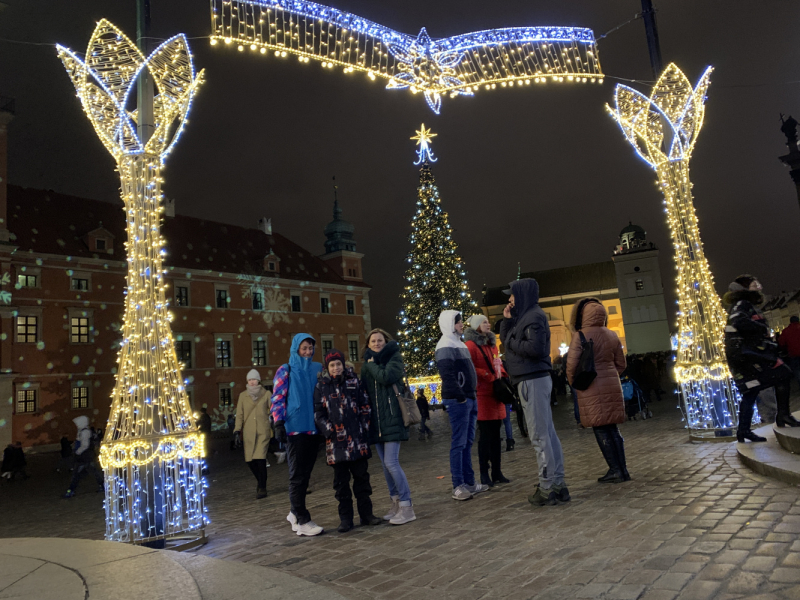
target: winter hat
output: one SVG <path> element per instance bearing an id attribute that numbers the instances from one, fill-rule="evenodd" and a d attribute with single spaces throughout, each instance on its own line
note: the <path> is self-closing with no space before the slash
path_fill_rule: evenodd
<path id="1" fill-rule="evenodd" d="M 729 286 L 729 290 L 734 292 L 741 291 L 747 291 L 752 282 L 758 279 L 754 276 L 749 274 L 743 274 L 734 279 L 734 280 Z"/>
<path id="2" fill-rule="evenodd" d="M 800 322 L 800 317 L 796 316 L 792 316 L 790 319 L 790 323 L 796 323 Z"/>
<path id="3" fill-rule="evenodd" d="M 248 373 L 246 379 L 248 381 L 252 379 L 258 380 L 259 382 L 261 381 L 261 377 L 258 371 L 254 369 L 251 369 Z"/>
<path id="4" fill-rule="evenodd" d="M 334 348 L 327 353 L 324 358 L 324 365 L 326 369 L 327 369 L 330 362 L 339 360 L 344 367 L 345 363 L 345 358 L 342 352 Z"/>
<path id="5" fill-rule="evenodd" d="M 483 322 L 488 322 L 488 319 L 484 315 L 480 314 L 481 315 L 475 315 L 471 317 L 468 321 L 469 327 L 475 330 L 477 330 Z"/>

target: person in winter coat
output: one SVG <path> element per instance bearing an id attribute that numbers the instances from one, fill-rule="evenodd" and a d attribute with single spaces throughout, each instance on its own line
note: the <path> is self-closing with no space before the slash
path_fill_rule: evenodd
<path id="1" fill-rule="evenodd" d="M 361 373 L 362 385 L 369 396 L 371 408 L 370 438 L 375 447 L 381 461 L 392 504 L 390 510 L 383 518 L 393 524 L 400 525 L 416 519 L 412 504 L 410 488 L 405 474 L 399 462 L 400 442 L 409 440 L 409 432 L 403 421 L 395 390 L 402 392 L 405 372 L 403 361 L 397 344 L 385 330 L 377 328 L 368 333 L 364 353 L 364 363 Z"/>
<path id="2" fill-rule="evenodd" d="M 795 315 L 790 318 L 790 324 L 781 333 L 778 341 L 779 347 L 785 354 L 787 358 L 786 362 L 792 370 L 795 379 L 800 383 L 800 317 Z"/>
<path id="3" fill-rule="evenodd" d="M 324 370 L 320 373 L 314 396 L 314 415 L 317 428 L 325 439 L 326 461 L 334 470 L 333 487 L 336 493 L 340 521 L 339 532 L 344 533 L 354 528 L 353 494 L 356 498 L 361 525 L 378 525 L 383 521 L 374 516 L 370 497 L 372 492 L 368 470 L 368 461 L 371 456 L 369 434 L 370 417 L 371 413 L 369 399 L 352 368 L 344 366 L 345 358 L 341 351 L 333 349 L 324 356 Z M 351 474 L 353 478 L 352 493 L 350 487 Z"/>
<path id="4" fill-rule="evenodd" d="M 273 434 L 269 418 L 271 402 L 271 393 L 262 387 L 260 374 L 254 368 L 248 372 L 246 388 L 239 396 L 237 403 L 234 435 L 238 437 L 244 449 L 244 459 L 257 481 L 256 499 L 267 498 L 267 453 L 270 440 Z M 210 427 L 210 419 L 206 413 L 208 419 Z"/>
<path id="5" fill-rule="evenodd" d="M 94 446 L 92 442 L 92 434 L 89 428 L 89 420 L 87 416 L 82 415 L 73 419 L 73 422 L 76 426 L 78 430 L 75 443 L 74 457 L 73 476 L 68 489 L 62 497 L 66 499 L 74 497 L 79 482 L 83 475 L 87 473 L 91 474 L 95 479 L 98 486 L 98 492 L 104 491 L 104 481 L 102 473 L 95 465 L 96 456 Z"/>
<path id="6" fill-rule="evenodd" d="M 774 386 L 777 403 L 776 425 L 780 427 L 789 426 L 800 426 L 800 422 L 792 416 L 789 409 L 791 370 L 778 356 L 778 344 L 772 341 L 769 327 L 763 315 L 756 307 L 763 303 L 762 286 L 755 276 L 745 274 L 738 277 L 729 285 L 729 291 L 723 296 L 723 303 L 731 307 L 725 329 L 725 347 L 728 364 L 742 398 L 740 405 L 737 441 L 765 442 L 765 438 L 751 431 L 753 409 L 760 391 Z"/>
<path id="7" fill-rule="evenodd" d="M 72 458 L 72 444 L 67 437 L 64 433 L 60 440 L 60 459 L 55 472 L 60 472 L 62 468 L 67 469 L 71 468 Z"/>
<path id="8" fill-rule="evenodd" d="M 585 339 L 593 343 L 596 377 L 586 390 L 576 390 L 577 394 L 581 424 L 585 427 L 592 427 L 598 444 L 610 470 L 597 481 L 601 483 L 620 483 L 631 479 L 627 469 L 623 440 L 617 425 L 627 420 L 620 375 L 627 367 L 622 345 L 617 335 L 606 327 L 608 318 L 606 310 L 598 299 L 590 297 L 581 300 L 573 307 L 570 326 L 574 332 L 568 352 L 567 377 L 572 386 L 582 353 L 581 333 Z"/>
<path id="9" fill-rule="evenodd" d="M 279 443 L 286 443 L 289 468 L 289 498 L 291 508 L 287 518 L 298 536 L 315 536 L 323 532 L 323 528 L 312 521 L 305 502 L 310 478 L 316 459 L 321 440 L 317 432 L 314 417 L 314 393 L 318 374 L 322 369 L 322 365 L 313 361 L 316 340 L 309 333 L 298 333 L 293 338 L 290 350 L 289 363 L 280 366 L 275 375 L 271 411 L 274 423 L 274 436 Z"/>
<path id="10" fill-rule="evenodd" d="M 424 389 L 421 385 L 417 390 L 415 401 L 421 416 L 421 420 L 419 430 L 419 440 L 423 441 L 427 439 L 426 436 L 428 437 L 432 436 L 432 430 L 425 424 L 430 418 L 429 404 L 425 394 Z"/>
<path id="11" fill-rule="evenodd" d="M 200 414 L 198 418 L 197 423 L 198 430 L 202 433 L 209 434 L 212 430 L 212 423 L 210 415 L 208 415 L 207 410 L 204 406 L 200 410 Z M 235 422 L 234 425 L 235 428 Z"/>
<path id="12" fill-rule="evenodd" d="M 464 332 L 464 337 L 477 377 L 477 424 L 479 432 L 478 453 L 481 483 L 492 487 L 497 483 L 507 483 L 511 482 L 501 472 L 501 425 L 506 416 L 506 406 L 495 398 L 492 384 L 498 377 L 498 371 L 501 377 L 506 375 L 503 370 L 496 344 L 496 336 L 491 331 L 490 323 L 484 315 L 475 315 L 469 319 L 469 326 Z M 489 470 L 490 462 L 492 470 L 490 477 Z"/>
<path id="13" fill-rule="evenodd" d="M 504 318 L 501 323 L 500 336 L 505 352 L 507 368 L 512 384 L 516 385 L 525 416 L 531 442 L 535 449 L 539 473 L 539 483 L 537 489 L 527 500 L 534 505 L 555 505 L 558 500 L 565 502 L 571 500 L 564 478 L 564 464 L 561 444 L 554 427 L 550 405 L 551 385 L 550 331 L 547 317 L 539 305 L 539 286 L 535 279 L 526 278 L 511 282 L 510 289 L 504 291 L 511 297 L 503 313 Z"/>
<path id="14" fill-rule="evenodd" d="M 452 497 L 456 500 L 469 500 L 475 494 L 489 490 L 489 486 L 481 483 L 476 483 L 471 460 L 471 451 L 474 440 L 478 413 L 476 392 L 477 378 L 467 346 L 460 340 L 464 326 L 461 313 L 454 310 L 443 310 L 438 318 L 442 335 L 436 346 L 435 357 L 441 381 L 442 398 L 447 410 L 452 432 L 450 454 L 450 466 L 453 488 Z"/>

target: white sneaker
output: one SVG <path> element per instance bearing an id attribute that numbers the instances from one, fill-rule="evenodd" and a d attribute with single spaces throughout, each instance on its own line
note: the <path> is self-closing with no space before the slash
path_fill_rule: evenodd
<path id="1" fill-rule="evenodd" d="M 469 490 L 466 485 L 461 485 L 453 489 L 452 498 L 458 500 L 467 500 L 471 499 L 473 495 Z"/>
<path id="2" fill-rule="evenodd" d="M 401 525 L 412 521 L 416 519 L 412 506 L 400 506 L 398 511 L 394 517 L 390 519 L 389 523 L 395 525 Z"/>
<path id="3" fill-rule="evenodd" d="M 399 496 L 395 497 L 391 497 L 392 503 L 391 507 L 388 513 L 383 516 L 383 520 L 390 521 L 396 516 L 399 510 Z"/>
<path id="4" fill-rule="evenodd" d="M 321 534 L 323 531 L 323 527 L 317 525 L 312 521 L 308 521 L 307 523 L 300 525 L 298 523 L 296 531 L 298 536 L 315 536 Z"/>
<path id="5" fill-rule="evenodd" d="M 470 493 L 474 495 L 483 492 L 487 491 L 490 489 L 488 485 L 484 484 L 477 483 L 471 486 L 465 484 L 464 486 Z"/>
<path id="6" fill-rule="evenodd" d="M 290 523 L 292 527 L 292 530 L 296 532 L 298 531 L 298 524 L 296 516 L 290 511 L 286 518 Z"/>

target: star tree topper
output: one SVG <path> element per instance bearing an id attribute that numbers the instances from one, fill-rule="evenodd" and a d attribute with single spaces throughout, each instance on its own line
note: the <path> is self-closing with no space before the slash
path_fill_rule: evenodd
<path id="1" fill-rule="evenodd" d="M 434 158 L 432 151 L 428 145 L 432 142 L 432 138 L 437 136 L 438 134 L 431 133 L 431 129 L 426 129 L 423 122 L 420 130 L 416 130 L 417 135 L 410 138 L 412 140 L 416 140 L 418 146 L 420 146 L 419 150 L 417 150 L 418 160 L 413 164 L 418 165 L 424 162 L 435 163 L 438 159 Z"/>

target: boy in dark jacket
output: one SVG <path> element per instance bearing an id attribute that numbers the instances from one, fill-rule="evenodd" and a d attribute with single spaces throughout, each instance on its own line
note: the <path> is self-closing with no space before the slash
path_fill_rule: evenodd
<path id="1" fill-rule="evenodd" d="M 333 349 L 324 356 L 325 370 L 320 373 L 314 394 L 314 418 L 318 431 L 325 437 L 326 460 L 334 469 L 334 488 L 339 505 L 338 510 L 341 522 L 338 531 L 344 533 L 353 528 L 354 513 L 352 499 L 354 492 L 362 525 L 377 525 L 383 521 L 374 515 L 370 496 L 372 492 L 368 470 L 368 460 L 371 455 L 369 442 L 370 406 L 369 399 L 352 368 L 346 367 L 344 355 L 338 350 Z M 353 489 L 351 494 L 350 483 L 351 473 L 353 477 Z"/>
<path id="2" fill-rule="evenodd" d="M 489 485 L 476 483 L 471 461 L 471 449 L 474 441 L 477 421 L 477 376 L 467 346 L 460 340 L 463 329 L 462 315 L 456 310 L 445 310 L 440 314 L 439 321 L 442 336 L 436 346 L 435 356 L 441 380 L 441 396 L 446 407 L 451 426 L 452 433 L 450 455 L 450 464 L 453 487 L 452 497 L 457 500 L 468 500 L 475 494 L 489 490 Z"/>
<path id="3" fill-rule="evenodd" d="M 723 302 L 730 306 L 729 315 L 725 329 L 725 345 L 727 361 L 735 382 L 742 396 L 737 433 L 737 441 L 765 442 L 766 438 L 759 436 L 751 431 L 753 408 L 760 391 L 774 386 L 777 400 L 776 426 L 781 427 L 788 425 L 794 427 L 800 424 L 790 413 L 789 406 L 791 371 L 778 356 L 778 345 L 772 340 L 769 328 L 764 317 L 756 307 L 763 302 L 762 285 L 753 275 L 740 275 L 729 286 L 729 292 L 724 295 Z"/>
<path id="4" fill-rule="evenodd" d="M 415 400 L 421 416 L 421 420 L 419 430 L 419 440 L 424 441 L 427 437 L 432 436 L 432 430 L 426 425 L 426 421 L 430 418 L 429 405 L 428 400 L 425 395 L 424 389 L 421 385 L 419 388 L 418 386 Z"/>
<path id="5" fill-rule="evenodd" d="M 535 279 L 526 278 L 511 282 L 510 289 L 504 292 L 510 295 L 509 302 L 503 313 L 505 319 L 501 322 L 500 337 L 506 354 L 507 370 L 512 382 L 517 388 L 520 400 L 525 416 L 531 442 L 535 449 L 539 473 L 539 483 L 535 493 L 527 498 L 533 505 L 555 505 L 557 500 L 568 501 L 570 496 L 564 480 L 564 466 L 562 448 L 553 423 L 550 400 L 552 386 L 550 348 L 550 331 L 547 317 L 539 305 L 539 286 Z"/>

